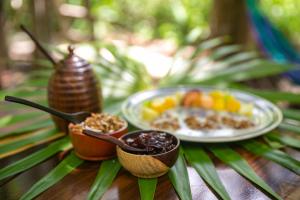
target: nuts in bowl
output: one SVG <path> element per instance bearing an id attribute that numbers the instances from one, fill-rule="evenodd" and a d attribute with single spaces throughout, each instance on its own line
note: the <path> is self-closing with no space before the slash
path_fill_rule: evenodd
<path id="1" fill-rule="evenodd" d="M 83 159 L 92 161 L 109 159 L 115 156 L 116 152 L 114 144 L 93 138 L 86 135 L 82 133 L 83 129 L 89 129 L 97 132 L 100 134 L 108 134 L 111 136 L 118 138 L 122 136 L 123 134 L 127 133 L 127 127 L 128 125 L 126 121 L 119 117 L 105 113 L 92 113 L 90 117 L 87 117 L 85 121 L 79 124 L 69 124 L 69 131 L 72 143 L 74 147 L 76 155 Z"/>

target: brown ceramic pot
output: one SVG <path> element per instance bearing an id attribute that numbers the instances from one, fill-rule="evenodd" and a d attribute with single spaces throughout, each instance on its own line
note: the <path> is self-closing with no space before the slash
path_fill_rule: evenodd
<path id="1" fill-rule="evenodd" d="M 176 146 L 171 150 L 167 152 L 159 154 L 151 155 L 139 155 L 127 152 L 117 146 L 117 152 L 118 158 L 123 167 L 129 171 L 129 172 L 135 176 L 143 178 L 153 178 L 161 176 L 167 173 L 170 168 L 174 165 L 178 157 L 179 151 L 180 140 L 172 134 L 166 133 L 173 136 L 176 142 Z M 139 131 L 131 132 L 119 138 L 120 140 L 124 140 L 130 137 L 133 137 L 142 133 L 153 132 L 160 132 L 167 133 L 163 131 L 151 130 L 141 130 Z"/>
<path id="2" fill-rule="evenodd" d="M 71 123 L 70 125 L 69 123 L 69 132 L 74 149 L 77 156 L 85 160 L 94 161 L 104 160 L 112 158 L 116 156 L 116 145 L 111 143 L 100 140 L 96 138 L 91 137 L 84 134 L 82 132 L 71 128 L 75 125 Z M 112 133 L 108 133 L 108 135 L 118 138 L 125 134 L 128 130 L 127 129 L 128 125 L 126 121 L 124 127 Z"/>
<path id="3" fill-rule="evenodd" d="M 56 109 L 64 112 L 71 113 L 83 111 L 92 112 L 98 113 L 102 111 L 102 100 L 100 83 L 98 81 L 89 63 L 81 58 L 74 54 L 73 49 L 69 46 L 69 53 L 66 58 L 58 63 L 55 67 L 55 71 L 52 75 L 49 80 L 48 87 L 48 98 L 49 106 Z M 61 130 L 67 132 L 68 128 L 68 122 L 53 116 L 52 117 L 57 127 Z"/>

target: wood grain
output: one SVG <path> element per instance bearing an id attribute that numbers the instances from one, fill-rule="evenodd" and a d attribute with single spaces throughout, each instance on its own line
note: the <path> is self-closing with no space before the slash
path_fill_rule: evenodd
<path id="1" fill-rule="evenodd" d="M 170 168 L 161 161 L 155 158 L 150 155 L 138 155 L 130 153 L 127 152 L 123 150 L 118 146 L 117 147 L 117 152 L 118 158 L 121 164 L 129 171 L 134 175 L 138 177 L 145 178 L 155 178 L 163 175 L 167 173 L 169 169 Z"/>
<path id="2" fill-rule="evenodd" d="M 243 150 L 238 150 L 244 158 L 245 157 L 251 166 L 257 173 L 261 177 L 284 199 L 289 200 L 296 200 L 300 199 L 300 177 L 288 170 L 274 163 L 253 155 Z M 64 178 L 57 184 L 40 195 L 37 199 L 45 199 L 49 200 L 64 199 L 86 199 L 89 189 L 95 178 L 100 165 L 100 162 L 84 162 L 80 167 Z M 269 197 L 246 179 L 238 174 L 236 172 L 213 157 L 213 160 L 217 167 L 217 171 L 229 194 L 233 200 L 241 200 L 270 199 Z M 0 188 L 0 199 L 5 199 L 12 200 L 17 199 L 35 183 L 39 179 L 46 174 L 55 166 L 58 161 L 59 156 L 55 156 L 49 160 L 39 165 L 20 175 Z M 137 182 L 137 178 L 133 176 L 128 172 L 122 169 L 107 192 L 104 195 L 102 199 L 107 200 L 132 200 L 139 199 L 139 192 Z M 189 166 L 188 171 L 192 191 L 193 199 L 198 200 L 204 199 L 209 200 L 217 199 L 216 196 L 199 176 L 195 170 Z M 155 199 L 162 200 L 176 200 L 178 198 L 166 174 L 158 179 L 158 183 L 155 195 Z M 34 149 L 2 160 L 0 161 L 0 168 L 16 159 L 24 156 L 35 150 Z M 300 152 L 290 148 L 285 148 L 286 152 L 298 160 L 300 159 Z"/>

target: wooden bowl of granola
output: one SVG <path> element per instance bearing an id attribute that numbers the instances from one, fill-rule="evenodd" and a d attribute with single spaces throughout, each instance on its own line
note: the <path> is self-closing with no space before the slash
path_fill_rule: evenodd
<path id="1" fill-rule="evenodd" d="M 75 152 L 77 156 L 85 160 L 94 161 L 104 160 L 109 159 L 116 156 L 116 145 L 88 136 L 82 133 L 82 130 L 85 128 L 99 132 L 99 134 L 108 134 L 111 136 L 118 138 L 122 136 L 123 134 L 127 133 L 127 129 L 128 125 L 127 122 L 119 117 L 107 114 L 102 113 L 98 114 L 93 113 L 93 114 L 80 124 L 69 124 L 69 131 L 72 143 L 74 147 Z"/>

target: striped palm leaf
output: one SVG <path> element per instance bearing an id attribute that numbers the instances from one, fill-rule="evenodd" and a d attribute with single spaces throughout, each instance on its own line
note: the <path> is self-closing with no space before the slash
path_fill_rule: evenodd
<path id="1" fill-rule="evenodd" d="M 171 68 L 168 74 L 161 81 L 153 80 L 144 66 L 140 63 L 119 52 L 116 47 L 110 46 L 104 47 L 113 59 L 108 59 L 99 55 L 93 64 L 95 72 L 101 78 L 104 96 L 104 107 L 106 112 L 120 114 L 120 107 L 123 101 L 130 95 L 136 92 L 150 88 L 172 86 L 180 84 L 193 85 L 211 85 L 223 87 L 237 87 L 242 90 L 256 94 L 277 103 L 283 101 L 295 104 L 300 104 L 300 95 L 284 92 L 253 89 L 244 84 L 244 81 L 280 74 L 294 68 L 290 65 L 275 63 L 261 58 L 254 52 L 243 52 L 239 46 L 233 45 L 221 45 L 223 40 L 218 38 L 202 42 L 186 60 L 185 68 Z M 228 146 L 224 144 L 216 144 L 211 146 L 187 144 L 181 147 L 179 159 L 170 171 L 168 175 L 180 199 L 192 199 L 190 184 L 186 166 L 188 162 L 196 170 L 199 175 L 221 199 L 230 199 L 230 195 L 226 190 L 216 171 L 216 168 L 210 157 L 211 152 L 227 165 L 250 181 L 275 199 L 282 199 L 279 195 L 259 177 L 243 157 L 235 149 L 241 147 L 252 153 L 277 163 L 299 175 L 300 171 L 300 162 L 296 160 L 278 148 L 288 146 L 296 149 L 300 147 L 300 141 L 296 134 L 299 134 L 300 126 L 299 111 L 290 109 L 283 111 L 285 118 L 278 129 L 293 132 L 288 136 L 275 131 L 259 138 L 250 140 L 240 143 L 232 143 Z M 24 107 L 17 105 L 11 106 L 1 101 L 0 110 L 5 113 L 0 119 L 0 159 L 13 155 L 46 142 L 45 147 L 23 158 L 0 169 L 0 180 L 4 180 L 23 172 L 34 166 L 38 165 L 50 157 L 62 151 L 67 151 L 72 148 L 69 138 L 55 129 L 53 123 L 48 115 L 30 109 L 24 110 Z M 46 105 L 46 87 L 48 78 L 53 70 L 46 66 L 43 70 L 32 72 L 22 85 L 14 89 L 0 91 L 0 96 L 3 100 L 4 95 L 13 95 L 30 99 Z M 84 162 L 71 153 L 44 177 L 34 184 L 28 192 L 23 195 L 21 199 L 31 199 L 37 196 L 52 186 Z M 118 161 L 114 159 L 102 162 L 97 175 L 87 197 L 89 199 L 99 199 L 112 183 L 121 167 Z M 158 179 L 138 179 L 141 199 L 153 199 Z M 180 57 L 182 48 L 175 57 Z M 203 52 L 211 52 L 203 57 Z"/>

